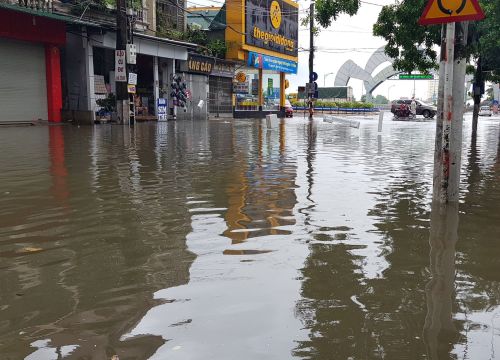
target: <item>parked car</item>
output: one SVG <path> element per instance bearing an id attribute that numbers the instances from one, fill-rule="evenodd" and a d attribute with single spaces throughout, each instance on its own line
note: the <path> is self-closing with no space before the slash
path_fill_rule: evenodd
<path id="1" fill-rule="evenodd" d="M 285 117 L 293 117 L 293 108 L 289 100 L 287 98 L 285 101 Z"/>
<path id="2" fill-rule="evenodd" d="M 479 116 L 492 116 L 492 112 L 490 106 L 481 106 L 479 112 Z"/>
<path id="3" fill-rule="evenodd" d="M 418 100 L 416 100 L 416 115 L 421 115 L 425 117 L 423 118 L 433 118 L 436 114 L 438 109 L 434 106 L 430 105 Z M 396 112 L 404 102 L 409 108 L 411 104 L 412 99 L 399 99 L 401 100 L 396 100 L 392 102 L 391 109 L 392 114 L 396 114 Z"/>

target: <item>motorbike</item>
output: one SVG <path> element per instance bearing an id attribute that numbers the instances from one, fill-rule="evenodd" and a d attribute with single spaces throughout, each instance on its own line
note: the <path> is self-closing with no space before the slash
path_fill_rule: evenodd
<path id="1" fill-rule="evenodd" d="M 412 113 L 410 109 L 406 104 L 402 104 L 395 112 L 394 114 L 396 119 L 405 118 L 415 118 L 415 115 Z"/>

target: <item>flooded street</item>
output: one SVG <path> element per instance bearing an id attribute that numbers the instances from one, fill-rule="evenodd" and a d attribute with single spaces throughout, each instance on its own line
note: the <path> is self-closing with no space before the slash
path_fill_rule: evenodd
<path id="1" fill-rule="evenodd" d="M 297 118 L 276 123 L 271 130 L 253 120 L 187 121 L 139 124 L 132 128 L 109 125 L 90 127 L 59 126 L 9 127 L 0 130 L 0 360 L 110 359 L 115 354 L 124 359 L 500 359 L 500 118 L 480 118 L 477 144 L 470 141 L 471 121 L 468 114 L 464 126 L 460 207 L 431 210 L 435 121 L 395 122 L 387 115 L 382 135 L 378 135 L 376 119 L 363 118 L 359 129 Z"/>

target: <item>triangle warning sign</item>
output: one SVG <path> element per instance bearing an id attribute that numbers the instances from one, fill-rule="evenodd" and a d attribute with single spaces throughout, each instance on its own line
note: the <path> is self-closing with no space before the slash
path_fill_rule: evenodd
<path id="1" fill-rule="evenodd" d="M 471 20 L 482 20 L 485 16 L 477 0 L 429 0 L 427 5 L 422 15 L 418 21 L 420 25 L 427 25 L 466 21 Z"/>

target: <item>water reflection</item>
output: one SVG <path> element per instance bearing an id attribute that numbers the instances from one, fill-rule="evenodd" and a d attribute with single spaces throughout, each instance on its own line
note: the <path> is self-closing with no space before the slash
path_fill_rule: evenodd
<path id="1" fill-rule="evenodd" d="M 287 357 L 294 338 L 291 334 L 297 328 L 294 314 L 288 310 L 295 300 L 297 283 L 286 281 L 294 276 L 300 244 L 293 244 L 293 238 L 286 239 L 295 220 L 293 214 L 297 199 L 294 191 L 296 174 L 295 150 L 286 143 L 284 124 L 270 130 L 258 122 L 242 122 L 237 125 L 218 124 L 219 130 L 216 142 L 210 142 L 210 152 L 219 154 L 206 170 L 208 174 L 192 179 L 192 192 L 188 195 L 192 230 L 187 236 L 187 246 L 198 255 L 190 270 L 190 280 L 188 284 L 156 292 L 154 296 L 161 304 L 152 308 L 133 329 L 121 338 L 126 341 L 148 334 L 156 334 L 167 341 L 155 353 L 152 359 L 180 359 L 201 357 L 208 358 L 223 358 L 236 353 L 240 359 Z M 279 303 L 273 300 L 277 294 L 286 294 Z M 203 193 L 218 195 L 206 197 L 193 189 L 203 189 Z M 270 317 L 263 317 L 261 313 L 273 313 Z M 267 343 L 272 333 L 272 347 Z M 217 173 L 210 172 L 217 165 Z M 228 131 L 221 135 L 222 128 Z"/>
<path id="2" fill-rule="evenodd" d="M 383 135 L 377 136 L 376 121 L 364 119 L 359 130 L 299 119 L 282 121 L 271 129 L 253 120 L 138 124 L 134 127 L 100 126 L 79 129 L 67 126 L 1 129 L 0 190 L 0 358 L 15 359 L 99 358 L 162 359 L 234 358 L 243 359 L 403 359 L 494 358 L 499 347 L 500 282 L 499 209 L 500 148 L 498 123 L 486 120 L 480 123 L 478 143 L 465 142 L 460 212 L 431 208 L 434 123 L 385 123 Z"/>
<path id="3" fill-rule="evenodd" d="M 430 244 L 430 266 L 431 279 L 426 286 L 426 295 L 427 311 L 423 333 L 429 359 L 441 359 L 450 358 L 450 352 L 459 338 L 459 331 L 453 322 L 453 304 L 455 300 L 455 258 L 456 252 L 455 248 L 458 238 L 458 204 L 450 204 L 446 207 L 439 204 L 433 204 L 431 217 Z"/>

